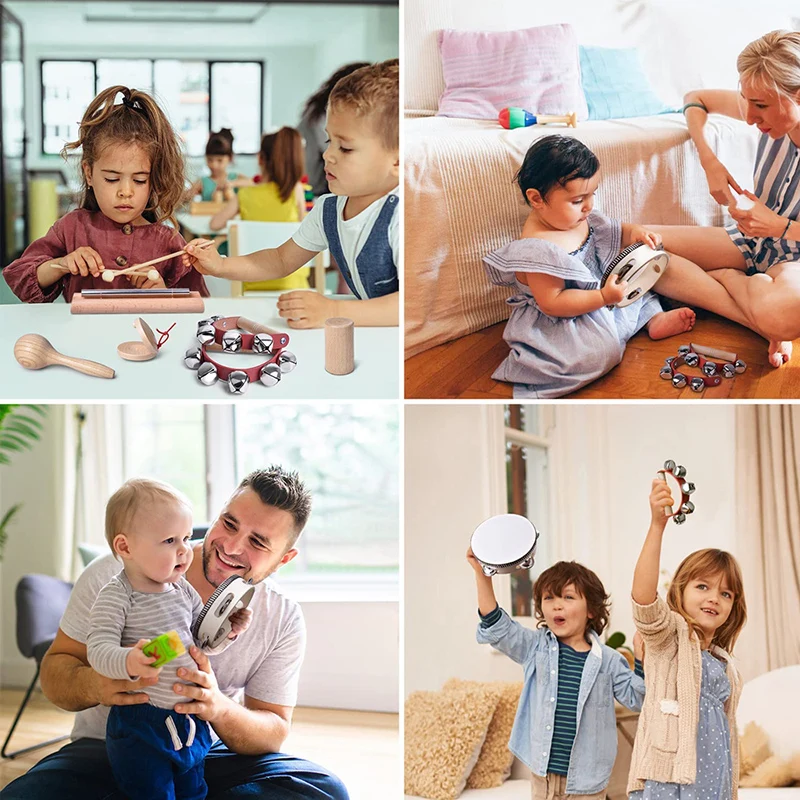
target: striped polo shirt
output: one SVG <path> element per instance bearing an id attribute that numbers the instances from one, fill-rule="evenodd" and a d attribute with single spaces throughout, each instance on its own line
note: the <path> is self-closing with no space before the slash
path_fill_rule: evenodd
<path id="1" fill-rule="evenodd" d="M 577 706 L 583 670 L 590 650 L 578 651 L 559 640 L 557 695 L 553 729 L 553 734 L 547 772 L 567 776 L 572 748 L 577 730 Z"/>
<path id="2" fill-rule="evenodd" d="M 768 207 L 788 221 L 800 218 L 800 148 L 786 135 L 776 140 L 771 139 L 768 134 L 761 134 L 757 148 L 754 170 L 754 194 Z M 771 237 L 753 238 L 745 237 L 739 230 L 734 222 L 726 226 L 726 230 L 743 255 L 749 271 L 765 272 L 768 268 L 781 261 L 800 261 L 800 242 Z"/>

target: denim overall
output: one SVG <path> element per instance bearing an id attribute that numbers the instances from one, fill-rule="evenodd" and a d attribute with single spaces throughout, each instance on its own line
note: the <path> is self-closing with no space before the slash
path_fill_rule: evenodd
<path id="1" fill-rule="evenodd" d="M 397 292 L 399 288 L 399 279 L 388 236 L 389 226 L 398 204 L 398 195 L 390 194 L 386 199 L 367 239 L 357 257 L 355 265 L 351 265 L 346 262 L 338 234 L 337 196 L 330 196 L 325 199 L 323 207 L 323 226 L 329 249 L 337 264 L 348 286 L 357 299 L 369 299 Z"/>

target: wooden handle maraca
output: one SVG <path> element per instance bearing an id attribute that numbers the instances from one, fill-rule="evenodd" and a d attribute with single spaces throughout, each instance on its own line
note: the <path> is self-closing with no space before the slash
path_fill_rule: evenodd
<path id="1" fill-rule="evenodd" d="M 14 354 L 16 359 L 24 368 L 36 370 L 55 364 L 62 365 L 93 377 L 97 377 L 109 379 L 115 377 L 115 370 L 105 365 L 85 359 L 65 355 L 56 350 L 46 338 L 37 334 L 25 334 L 16 341 L 14 348 Z"/>

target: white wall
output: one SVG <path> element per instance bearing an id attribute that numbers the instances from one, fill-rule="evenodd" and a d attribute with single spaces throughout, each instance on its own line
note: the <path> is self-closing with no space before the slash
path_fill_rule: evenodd
<path id="1" fill-rule="evenodd" d="M 518 680 L 521 673 L 516 665 L 475 642 L 477 617 L 474 576 L 464 557 L 474 527 L 494 512 L 489 489 L 491 453 L 487 452 L 488 414 L 485 405 L 412 405 L 405 408 L 405 692 L 438 689 L 449 676 L 480 680 Z M 651 480 L 665 459 L 672 458 L 688 467 L 688 477 L 697 484 L 696 512 L 682 527 L 670 523 L 664 542 L 662 564 L 671 574 L 684 555 L 703 547 L 719 547 L 738 553 L 737 536 L 746 536 L 748 531 L 737 531 L 734 497 L 735 409 L 728 405 L 667 404 L 594 406 L 592 412 L 603 429 L 596 432 L 608 441 L 607 460 L 600 468 L 612 479 L 607 508 L 597 509 L 597 516 L 607 514 L 614 534 L 607 538 L 586 534 L 579 552 L 559 553 L 560 558 L 573 558 L 597 569 L 614 602 L 609 630 L 624 630 L 630 639 L 634 630 L 628 605 L 632 573 L 649 521 L 648 494 Z M 586 414 L 586 406 L 561 404 L 555 410 L 556 426 L 577 425 L 576 415 Z M 558 536 L 558 508 L 550 510 L 552 531 L 542 531 L 542 536 Z M 747 584 L 747 563 L 741 564 Z"/>

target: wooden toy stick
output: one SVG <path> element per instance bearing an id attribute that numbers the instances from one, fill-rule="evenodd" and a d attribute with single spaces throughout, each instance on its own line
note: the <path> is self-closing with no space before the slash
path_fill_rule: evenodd
<path id="1" fill-rule="evenodd" d="M 115 371 L 110 367 L 88 360 L 65 355 L 56 350 L 46 338 L 37 334 L 25 334 L 18 339 L 14 347 L 14 355 L 17 361 L 26 369 L 39 369 L 56 364 L 65 366 L 93 377 L 110 378 L 115 378 Z"/>
<path id="2" fill-rule="evenodd" d="M 262 324 L 240 316 L 238 319 L 238 327 L 250 333 L 266 333 L 272 335 L 280 335 L 280 332 L 270 328 Z"/>

